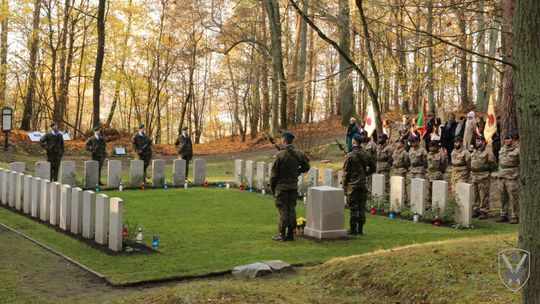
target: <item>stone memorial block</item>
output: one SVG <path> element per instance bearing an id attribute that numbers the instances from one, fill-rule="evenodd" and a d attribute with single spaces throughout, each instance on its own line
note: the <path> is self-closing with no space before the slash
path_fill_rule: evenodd
<path id="1" fill-rule="evenodd" d="M 109 221 L 109 248 L 115 252 L 122 251 L 122 238 L 123 224 L 123 201 L 119 198 L 110 198 Z"/>
<path id="2" fill-rule="evenodd" d="M 405 178 L 400 176 L 391 176 L 390 181 L 390 200 L 391 210 L 396 212 L 400 212 L 403 210 L 405 202 Z"/>
<path id="3" fill-rule="evenodd" d="M 82 234 L 84 238 L 90 239 L 94 239 L 95 233 L 95 220 L 96 202 L 95 193 L 92 191 L 83 191 L 83 211 Z"/>
<path id="4" fill-rule="evenodd" d="M 69 231 L 70 230 L 71 220 L 70 221 L 71 215 L 72 192 L 72 187 L 68 185 L 61 185 L 61 192 L 60 207 L 59 226 L 61 229 Z"/>
<path id="5" fill-rule="evenodd" d="M 31 181 L 31 209 L 31 216 L 35 218 L 39 218 L 40 216 L 41 199 L 42 191 L 41 189 L 42 185 L 42 179 L 38 177 L 33 177 Z"/>
<path id="6" fill-rule="evenodd" d="M 298 184 L 297 182 L 298 192 L 299 194 L 303 194 L 302 191 L 303 185 L 305 182 L 305 175 L 306 174 L 302 173 L 298 176 Z M 307 189 L 306 190 L 307 192 Z"/>
<path id="7" fill-rule="evenodd" d="M 15 176 L 15 194 L 14 200 L 15 208 L 19 211 L 23 209 L 23 199 L 24 179 L 24 174 L 20 173 L 16 173 Z"/>
<path id="8" fill-rule="evenodd" d="M 182 159 L 174 159 L 173 162 L 173 178 L 172 182 L 174 187 L 179 187 L 183 186 L 184 182 L 186 179 L 186 161 Z"/>
<path id="9" fill-rule="evenodd" d="M 97 194 L 96 197 L 96 205 L 95 203 L 96 208 L 95 213 L 95 240 L 98 244 L 105 245 L 108 243 L 109 217 L 110 208 L 109 207 L 109 197 L 104 194 Z"/>
<path id="10" fill-rule="evenodd" d="M 269 164 L 268 162 L 268 168 L 267 177 L 270 179 L 272 173 L 273 163 L 274 162 L 270 162 Z"/>
<path id="11" fill-rule="evenodd" d="M 448 182 L 440 180 L 435 180 L 434 182 L 433 180 L 432 193 L 432 201 L 433 207 L 438 207 L 438 208 L 441 212 L 444 211 L 447 205 L 448 201 Z"/>
<path id="12" fill-rule="evenodd" d="M 16 173 L 12 171 L 8 171 L 8 196 L 7 201 L 9 206 L 11 207 L 15 207 L 15 196 L 16 190 L 15 192 L 16 180 Z"/>
<path id="13" fill-rule="evenodd" d="M 72 189 L 71 198 L 71 204 L 70 227 L 70 232 L 79 236 L 82 232 L 83 210 L 83 189 L 76 187 Z"/>
<path id="14" fill-rule="evenodd" d="M 9 163 L 9 170 L 18 173 L 24 173 L 25 171 L 25 163 L 23 162 L 13 162 Z"/>
<path id="15" fill-rule="evenodd" d="M 24 183 L 23 190 L 23 212 L 26 214 L 30 214 L 31 212 L 32 193 L 31 188 L 33 185 L 32 183 L 33 177 L 29 175 L 24 175 L 23 178 L 23 185 Z"/>
<path id="16" fill-rule="evenodd" d="M 264 162 L 257 162 L 257 180 L 256 185 L 257 183 L 257 189 L 262 190 L 266 185 L 266 163 Z"/>
<path id="17" fill-rule="evenodd" d="M 473 189 L 472 185 L 467 183 L 457 183 L 456 189 L 457 199 L 456 197 L 457 202 L 455 218 L 455 222 L 459 224 L 467 227 L 472 224 L 472 212 L 474 200 L 474 196 Z"/>
<path id="18" fill-rule="evenodd" d="M 59 225 L 60 219 L 60 211 L 61 189 L 61 184 L 57 182 L 52 182 L 50 185 L 50 217 L 49 221 L 51 225 Z"/>
<path id="19" fill-rule="evenodd" d="M 3 184 L 7 183 L 7 173 L 4 169 L 0 168 L 0 201 L 2 204 L 6 204 L 7 203 L 4 199 L 4 187 L 8 187 Z"/>
<path id="20" fill-rule="evenodd" d="M 36 162 L 35 167 L 35 177 L 46 180 L 50 180 L 50 173 L 51 167 L 49 162 L 45 161 L 39 161 L 41 162 Z"/>
<path id="21" fill-rule="evenodd" d="M 41 220 L 46 222 L 50 220 L 50 214 L 51 184 L 49 180 L 42 179 L 41 181 L 41 185 L 40 189 L 41 193 L 40 202 L 39 215 Z"/>
<path id="22" fill-rule="evenodd" d="M 140 185 L 144 182 L 144 162 L 141 160 L 131 160 L 130 163 L 130 182 L 132 187 L 137 187 Z"/>
<path id="23" fill-rule="evenodd" d="M 372 177 L 372 186 L 371 193 L 372 191 L 372 196 L 384 200 L 386 199 L 385 192 L 385 176 L 382 174 L 373 174 Z"/>
<path id="24" fill-rule="evenodd" d="M 152 187 L 163 187 L 165 182 L 165 160 L 159 159 L 154 159 L 156 160 L 152 160 Z"/>
<path id="25" fill-rule="evenodd" d="M 95 188 L 99 181 L 99 162 L 94 160 L 89 160 L 84 162 L 84 188 L 89 189 L 95 189 Z"/>
<path id="26" fill-rule="evenodd" d="M 309 187 L 315 187 L 319 186 L 319 172 L 318 168 L 315 167 L 311 167 L 308 173 L 308 179 Z"/>
<path id="27" fill-rule="evenodd" d="M 424 179 L 418 178 L 411 178 L 411 210 L 418 213 L 420 216 L 424 213 L 426 205 L 426 200 L 428 191 L 427 190 L 427 185 L 428 181 Z"/>
<path id="28" fill-rule="evenodd" d="M 122 166 L 122 164 L 120 160 L 109 160 L 108 162 L 107 179 L 107 187 L 112 188 L 118 188 L 120 184 L 121 180 Z"/>
<path id="29" fill-rule="evenodd" d="M 325 169 L 323 173 L 323 180 L 322 185 L 325 186 L 333 187 L 334 181 L 334 171 L 331 169 Z"/>
<path id="30" fill-rule="evenodd" d="M 308 236 L 320 239 L 330 239 L 346 237 L 347 234 L 345 228 L 345 207 L 343 203 L 344 192 L 343 189 L 325 186 L 313 187 L 309 189 L 308 201 L 306 214 L 307 220 L 306 226 L 304 233 Z"/>
<path id="31" fill-rule="evenodd" d="M 249 161 L 246 161 L 245 175 L 247 182 L 247 186 L 252 187 L 254 186 L 253 182 L 254 182 L 255 163 L 251 160 L 247 160 Z"/>
<path id="32" fill-rule="evenodd" d="M 206 180 L 206 160 L 204 159 L 194 159 L 194 185 L 199 186 L 204 184 Z"/>
<path id="33" fill-rule="evenodd" d="M 337 185 L 338 183 L 337 187 L 339 188 L 343 188 L 343 172 L 344 174 L 343 170 L 339 170 L 338 172 L 337 179 Z"/>
<path id="34" fill-rule="evenodd" d="M 237 185 L 240 185 L 243 181 L 242 182 L 243 170 L 243 163 L 244 161 L 240 159 L 236 159 L 235 162 L 234 180 Z"/>
<path id="35" fill-rule="evenodd" d="M 75 162 L 73 161 L 62 161 L 60 165 L 59 173 L 60 179 L 59 183 L 64 184 L 66 184 L 71 186 L 75 185 L 77 181 L 76 179 L 75 166 Z"/>

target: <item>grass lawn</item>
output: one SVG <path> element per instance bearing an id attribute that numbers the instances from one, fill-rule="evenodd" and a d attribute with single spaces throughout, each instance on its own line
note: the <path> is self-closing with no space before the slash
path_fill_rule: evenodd
<path id="1" fill-rule="evenodd" d="M 367 215 L 368 222 L 363 236 L 349 240 L 318 243 L 304 239 L 285 243 L 274 243 L 270 238 L 276 231 L 277 213 L 271 197 L 253 193 L 213 188 L 190 188 L 184 189 L 108 192 L 109 196 L 118 196 L 124 199 L 124 221 L 144 229 L 144 243 L 150 247 L 152 235 L 157 235 L 160 241 L 159 254 L 131 254 L 112 256 L 84 244 L 79 241 L 3 208 L 0 208 L 0 221 L 27 234 L 61 252 L 104 274 L 112 284 L 122 284 L 149 280 L 188 276 L 197 276 L 225 271 L 242 264 L 273 259 L 280 259 L 293 264 L 322 263 L 334 257 L 342 257 L 409 244 L 463 237 L 514 232 L 518 231 L 516 226 L 479 221 L 475 222 L 479 229 L 461 231 L 449 228 L 437 228 L 432 225 L 400 220 L 391 220 L 385 217 Z M 300 202 L 297 215 L 305 215 L 305 207 Z"/>

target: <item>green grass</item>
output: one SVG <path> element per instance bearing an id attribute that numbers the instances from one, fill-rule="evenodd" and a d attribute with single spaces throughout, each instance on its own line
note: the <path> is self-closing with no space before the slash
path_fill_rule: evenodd
<path id="1" fill-rule="evenodd" d="M 402 245 L 455 238 L 517 231 L 517 227 L 489 222 L 474 222 L 480 229 L 462 231 L 449 228 L 437 228 L 431 225 L 367 215 L 368 221 L 364 236 L 349 240 L 318 243 L 301 238 L 297 242 L 273 243 L 270 238 L 276 231 L 277 214 L 272 198 L 260 194 L 221 189 L 190 188 L 182 189 L 110 192 L 109 196 L 119 196 L 125 200 L 124 221 L 144 228 L 144 243 L 150 247 L 152 234 L 158 235 L 160 242 L 159 253 L 146 255 L 130 255 L 112 256 L 84 244 L 73 238 L 0 207 L 0 221 L 24 232 L 105 275 L 110 282 L 117 284 L 185 276 L 197 276 L 225 271 L 242 264 L 273 259 L 280 259 L 293 264 L 323 263 L 333 257 L 343 257 Z M 305 215 L 305 207 L 301 204 L 297 207 L 298 215 Z"/>

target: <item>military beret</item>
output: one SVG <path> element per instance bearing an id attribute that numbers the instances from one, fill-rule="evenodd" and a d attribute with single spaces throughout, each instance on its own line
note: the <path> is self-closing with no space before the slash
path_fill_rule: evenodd
<path id="1" fill-rule="evenodd" d="M 294 139 L 295 137 L 292 133 L 288 131 L 283 131 L 285 132 L 282 132 L 281 136 L 285 138 L 289 138 Z"/>
<path id="2" fill-rule="evenodd" d="M 463 138 L 461 136 L 457 136 L 454 138 L 454 142 L 459 141 L 459 142 L 463 142 Z"/>
<path id="3" fill-rule="evenodd" d="M 353 139 L 358 142 L 362 142 L 363 140 L 362 136 L 360 134 L 356 133 L 353 135 Z"/>
<path id="4" fill-rule="evenodd" d="M 509 133 L 505 136 L 505 139 L 513 139 L 513 135 L 511 132 Z"/>
<path id="5" fill-rule="evenodd" d="M 483 135 L 479 135 L 476 139 L 476 140 L 480 140 L 485 141 L 486 140 L 484 136 Z"/>
<path id="6" fill-rule="evenodd" d="M 139 125 L 139 129 L 143 129 L 145 127 L 144 124 L 140 124 L 142 125 Z"/>
<path id="7" fill-rule="evenodd" d="M 388 135 L 387 134 L 383 134 L 381 135 L 377 138 L 387 140 L 388 139 Z"/>
<path id="8" fill-rule="evenodd" d="M 428 146 L 434 146 L 438 147 L 439 146 L 439 142 L 435 140 L 431 140 L 428 144 Z"/>
<path id="9" fill-rule="evenodd" d="M 181 129 L 179 130 L 183 131 L 188 130 L 188 127 L 187 126 L 183 126 L 179 128 Z"/>
<path id="10" fill-rule="evenodd" d="M 410 138 L 409 141 L 411 142 L 415 142 L 420 140 L 418 136 L 414 136 Z"/>
<path id="11" fill-rule="evenodd" d="M 56 126 L 57 124 L 54 120 L 52 123 L 51 121 L 50 127 Z"/>
<path id="12" fill-rule="evenodd" d="M 367 130 L 366 132 L 365 130 L 360 133 L 363 135 L 367 135 Z"/>
<path id="13" fill-rule="evenodd" d="M 99 128 L 101 127 L 97 126 L 93 128 L 94 133 L 95 131 L 99 131 L 101 129 Z"/>

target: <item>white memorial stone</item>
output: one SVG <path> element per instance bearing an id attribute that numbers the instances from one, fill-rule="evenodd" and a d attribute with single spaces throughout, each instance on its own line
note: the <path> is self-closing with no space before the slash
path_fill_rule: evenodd
<path id="1" fill-rule="evenodd" d="M 235 173 L 234 179 L 236 184 L 239 185 L 244 181 L 242 181 L 243 171 L 243 160 L 239 159 L 236 159 L 235 162 L 235 168 L 234 175 Z"/>
<path id="2" fill-rule="evenodd" d="M 345 221 L 345 208 L 343 202 L 344 193 L 343 189 L 336 188 L 325 186 L 313 187 L 309 189 L 308 201 L 306 214 L 307 220 L 306 226 L 304 233 L 308 236 L 321 239 L 329 239 L 345 237 L 346 235 L 346 230 L 344 229 Z"/>
<path id="3" fill-rule="evenodd" d="M 95 233 L 95 218 L 96 204 L 95 193 L 92 191 L 83 191 L 83 223 L 82 234 L 84 238 L 90 239 L 94 239 Z"/>
<path id="4" fill-rule="evenodd" d="M 35 177 L 37 177 L 41 179 L 50 180 L 50 174 L 51 166 L 49 162 L 45 161 L 39 161 L 41 162 L 36 162 L 35 167 Z"/>
<path id="5" fill-rule="evenodd" d="M 165 160 L 159 159 L 154 159 L 156 160 L 152 160 L 152 187 L 163 187 L 165 182 Z"/>
<path id="6" fill-rule="evenodd" d="M 183 186 L 184 182 L 186 179 L 186 160 L 180 159 L 174 159 L 173 162 L 173 178 L 172 182 L 173 186 L 178 187 L 179 187 Z"/>
<path id="7" fill-rule="evenodd" d="M 31 212 L 32 193 L 31 189 L 32 185 L 32 181 L 33 177 L 29 175 L 24 175 L 23 178 L 24 182 L 23 183 L 23 212 L 26 214 L 30 214 Z"/>
<path id="8" fill-rule="evenodd" d="M 338 183 L 337 187 L 339 188 L 343 188 L 343 172 L 344 174 L 343 170 L 339 170 L 338 172 L 337 179 L 337 183 Z"/>
<path id="9" fill-rule="evenodd" d="M 319 186 L 319 172 L 318 168 L 315 167 L 311 167 L 308 173 L 308 179 L 309 187 L 315 187 Z"/>
<path id="10" fill-rule="evenodd" d="M 16 173 L 15 176 L 15 194 L 14 201 L 15 207 L 18 211 L 23 210 L 23 200 L 24 178 L 24 174 L 20 173 Z"/>
<path id="11" fill-rule="evenodd" d="M 13 162 L 9 163 L 9 170 L 18 173 L 24 173 L 25 171 L 26 166 L 24 162 Z"/>
<path id="12" fill-rule="evenodd" d="M 42 193 L 41 186 L 42 188 L 42 179 L 38 177 L 33 177 L 31 181 L 32 186 L 31 189 L 32 194 L 31 195 L 31 216 L 35 218 L 39 218 L 40 216 L 41 199 Z"/>
<path id="13" fill-rule="evenodd" d="M 123 224 L 123 201 L 119 198 L 111 198 L 110 201 L 109 226 L 109 248 L 114 251 L 117 252 L 122 250 L 122 238 Z"/>
<path id="14" fill-rule="evenodd" d="M 371 192 L 372 190 L 372 196 L 384 200 L 386 199 L 385 192 L 385 176 L 382 174 L 373 174 L 372 177 L 372 187 Z"/>
<path id="15" fill-rule="evenodd" d="M 61 188 L 61 184 L 57 182 L 52 182 L 50 185 L 50 217 L 49 221 L 51 225 L 59 225 L 60 217 L 60 210 Z"/>
<path id="16" fill-rule="evenodd" d="M 140 185 L 144 182 L 144 162 L 141 160 L 131 160 L 130 163 L 130 182 L 132 187 L 137 187 Z"/>
<path id="17" fill-rule="evenodd" d="M 265 188 L 266 184 L 266 163 L 264 162 L 257 162 L 257 189 L 261 190 Z"/>
<path id="18" fill-rule="evenodd" d="M 194 185 L 199 186 L 204 184 L 206 179 L 206 160 L 204 159 L 194 159 Z"/>
<path id="19" fill-rule="evenodd" d="M 70 232 L 79 236 L 82 232 L 83 210 L 83 189 L 76 187 L 72 189 L 71 200 L 71 205 L 70 228 Z"/>
<path id="20" fill-rule="evenodd" d="M 109 197 L 104 194 L 97 194 L 96 197 L 95 225 L 95 240 L 98 244 L 105 245 L 108 243 L 108 236 L 109 214 L 110 210 L 109 209 Z"/>
<path id="21" fill-rule="evenodd" d="M 403 210 L 405 202 L 405 178 L 400 176 L 391 176 L 390 181 L 390 200 L 391 210 L 396 212 L 400 212 Z"/>
<path id="22" fill-rule="evenodd" d="M 427 195 L 427 182 L 425 179 L 417 178 L 411 178 L 411 210 L 418 213 L 420 215 L 424 214 Z"/>
<path id="23" fill-rule="evenodd" d="M 249 161 L 246 161 L 245 175 L 247 180 L 247 185 L 248 187 L 252 187 L 254 186 L 253 181 L 254 183 L 254 179 L 255 163 L 251 160 L 247 160 Z"/>
<path id="24" fill-rule="evenodd" d="M 60 206 L 59 227 L 62 229 L 68 231 L 70 230 L 71 220 L 70 221 L 71 215 L 72 192 L 72 187 L 69 185 L 61 185 L 61 195 Z"/>
<path id="25" fill-rule="evenodd" d="M 99 162 L 94 160 L 88 160 L 84 162 L 84 187 L 88 189 L 94 189 L 98 183 L 99 181 Z"/>
<path id="26" fill-rule="evenodd" d="M 8 171 L 8 196 L 7 201 L 9 206 L 11 207 L 15 207 L 15 197 L 16 189 L 15 191 L 16 185 L 16 173 L 12 171 Z"/>
<path id="27" fill-rule="evenodd" d="M 323 181 L 322 185 L 325 186 L 333 187 L 334 181 L 334 171 L 331 169 L 325 169 L 323 173 Z"/>
<path id="28" fill-rule="evenodd" d="M 1 168 L 0 169 L 0 202 L 3 204 L 7 204 L 7 199 L 5 193 L 6 188 L 7 190 L 7 171 Z"/>
<path id="29" fill-rule="evenodd" d="M 122 165 L 121 161 L 119 160 L 109 160 L 108 162 L 107 179 L 107 187 L 110 188 L 118 188 L 121 181 Z"/>
<path id="30" fill-rule="evenodd" d="M 67 184 L 71 186 L 75 185 L 77 181 L 76 179 L 75 168 L 75 162 L 73 161 L 62 161 L 60 164 L 59 174 L 60 178 L 60 183 L 63 184 Z"/>
<path id="31" fill-rule="evenodd" d="M 444 211 L 447 205 L 448 201 L 448 182 L 440 180 L 435 180 L 434 182 L 433 180 L 432 191 L 432 203 L 435 208 L 436 205 L 441 212 Z"/>
<path id="32" fill-rule="evenodd" d="M 46 222 L 50 221 L 50 215 L 51 193 L 51 184 L 49 180 L 42 179 L 41 181 L 41 185 L 40 189 L 41 193 L 40 202 L 39 215 L 41 220 Z"/>
<path id="33" fill-rule="evenodd" d="M 471 184 L 465 183 L 457 183 L 456 190 L 457 198 L 457 202 L 455 218 L 455 222 L 459 224 L 467 227 L 472 224 L 472 210 L 473 206 L 474 198 L 473 188 Z"/>

